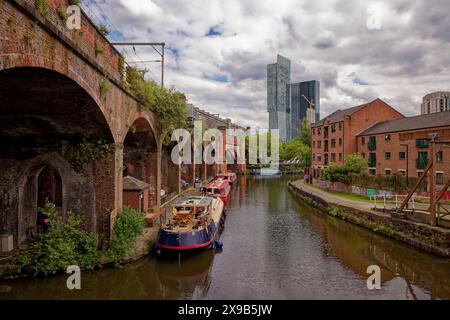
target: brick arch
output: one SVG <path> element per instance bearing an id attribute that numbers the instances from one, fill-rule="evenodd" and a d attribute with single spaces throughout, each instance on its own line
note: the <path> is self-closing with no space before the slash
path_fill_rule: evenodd
<path id="1" fill-rule="evenodd" d="M 37 56 L 36 54 L 26 53 L 23 53 L 16 55 L 14 59 L 8 58 L 9 57 L 0 55 L 0 73 L 3 71 L 8 71 L 23 68 L 33 68 L 51 71 L 66 77 L 75 83 L 89 95 L 99 109 L 116 143 L 118 138 L 117 134 L 111 119 L 108 115 L 106 104 L 99 96 L 98 89 L 96 90 L 78 74 L 74 72 L 68 65 L 64 66 L 43 56 Z"/>
<path id="2" fill-rule="evenodd" d="M 51 153 L 45 154 L 23 162 L 19 162 L 15 168 L 10 169 L 15 172 L 15 180 L 18 195 L 17 210 L 17 221 L 14 230 L 16 245 L 20 245 L 25 239 L 27 229 L 35 224 L 37 209 L 38 178 L 44 168 L 49 167 L 55 170 L 61 180 L 62 203 L 59 212 L 65 220 L 69 211 L 83 216 L 85 229 L 95 233 L 96 225 L 95 213 L 93 210 L 95 199 L 93 194 L 94 188 L 87 175 L 75 172 L 68 161 L 60 156 L 58 153 Z M 80 184 L 87 190 L 91 190 L 91 192 L 85 192 L 88 196 L 84 200 L 82 204 L 75 203 L 73 196 L 74 191 L 77 190 Z"/>
<path id="3" fill-rule="evenodd" d="M 124 127 L 120 134 L 121 139 L 122 137 L 121 143 L 124 143 L 127 135 L 132 127 L 139 121 L 144 122 L 147 124 L 154 139 L 156 146 L 160 145 L 159 144 L 158 133 L 155 128 L 155 125 L 156 121 L 154 118 L 153 114 L 143 111 L 139 111 L 134 113 L 129 117 L 128 121 L 128 125 Z"/>

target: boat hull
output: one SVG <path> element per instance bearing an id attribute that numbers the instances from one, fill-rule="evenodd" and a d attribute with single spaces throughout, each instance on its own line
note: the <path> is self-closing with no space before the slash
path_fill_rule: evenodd
<path id="1" fill-rule="evenodd" d="M 158 239 L 157 246 L 162 249 L 179 251 L 194 250 L 198 249 L 207 248 L 215 240 L 218 233 L 218 228 L 212 219 L 207 229 L 185 232 L 175 233 L 165 230 L 161 230 Z"/>
<path id="2" fill-rule="evenodd" d="M 161 229 L 159 233 L 156 245 L 158 248 L 170 251 L 192 251 L 209 248 L 212 243 L 219 237 L 219 231 L 222 229 L 225 217 L 225 208 L 223 204 L 220 200 L 215 200 L 220 202 L 217 209 L 217 213 L 214 218 L 210 220 L 207 228 L 196 229 L 180 232 L 172 232 L 171 230 Z"/>

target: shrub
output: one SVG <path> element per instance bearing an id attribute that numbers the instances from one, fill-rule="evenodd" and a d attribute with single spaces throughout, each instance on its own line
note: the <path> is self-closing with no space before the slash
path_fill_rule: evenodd
<path id="1" fill-rule="evenodd" d="M 95 142 L 90 142 L 85 139 L 83 139 L 79 144 L 73 144 L 66 140 L 62 140 L 60 145 L 59 152 L 61 156 L 68 160 L 72 165 L 76 171 L 79 171 L 86 163 L 90 163 L 96 160 L 105 158 L 114 151 L 114 145 L 102 139 L 98 140 Z"/>
<path id="2" fill-rule="evenodd" d="M 112 89 L 112 85 L 108 78 L 106 76 L 104 77 L 103 77 L 100 83 L 99 90 L 100 88 L 100 93 L 101 97 L 106 97 L 106 96 L 110 91 Z"/>
<path id="3" fill-rule="evenodd" d="M 45 206 L 40 210 L 49 217 L 50 225 L 49 229 L 44 233 L 37 236 L 36 240 L 30 242 L 28 249 L 23 252 L 19 258 L 20 263 L 22 267 L 30 266 L 34 269 L 35 274 L 42 273 L 46 275 L 50 274 L 54 274 L 67 268 L 67 266 L 76 264 L 84 268 L 92 268 L 98 263 L 99 255 L 96 245 L 97 240 L 95 236 L 81 229 L 83 221 L 80 217 L 69 213 L 65 224 L 57 211 L 55 205 L 46 200 Z"/>
<path id="4" fill-rule="evenodd" d="M 168 133 L 175 129 L 186 127 L 187 111 L 187 106 L 184 95 L 174 89 L 166 89 L 161 87 L 153 81 L 145 81 L 144 76 L 147 70 L 140 70 L 136 68 L 129 67 L 127 70 L 127 80 L 129 87 L 132 92 L 141 103 L 144 109 L 150 111 L 154 112 L 158 120 L 158 131 L 161 132 L 161 137 L 167 137 L 167 133 Z M 170 138 L 164 142 L 166 143 L 170 143 Z"/>
<path id="5" fill-rule="evenodd" d="M 49 14 L 49 7 L 47 1 L 48 0 L 34 0 L 34 6 L 37 12 L 41 15 L 46 18 Z"/>
<path id="6" fill-rule="evenodd" d="M 135 240 L 143 231 L 145 223 L 143 214 L 137 211 L 127 207 L 125 207 L 119 213 L 114 223 L 112 237 L 109 243 L 107 254 L 108 258 L 117 264 L 125 256 L 134 248 Z"/>

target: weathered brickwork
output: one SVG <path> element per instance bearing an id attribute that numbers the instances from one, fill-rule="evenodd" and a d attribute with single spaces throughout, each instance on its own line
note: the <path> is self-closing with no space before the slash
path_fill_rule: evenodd
<path id="1" fill-rule="evenodd" d="M 0 150 L 0 157 L 3 169 L 0 175 L 0 233 L 13 233 L 17 247 L 25 239 L 27 229 L 35 224 L 37 208 L 37 181 L 41 169 L 47 166 L 55 168 L 62 180 L 63 203 L 60 209 L 64 216 L 70 211 L 84 215 L 87 230 L 98 233 L 101 241 L 104 215 L 112 212 L 112 219 L 122 204 L 122 184 L 124 141 L 133 124 L 139 119 L 147 123 L 149 139 L 157 138 L 155 115 L 149 112 L 142 112 L 136 99 L 125 89 L 119 69 L 119 54 L 98 31 L 83 13 L 81 30 L 68 30 L 56 10 L 67 8 L 68 0 L 49 0 L 50 15 L 44 18 L 36 11 L 32 0 L 12 1 L 0 0 L 0 77 L 2 88 L 0 105 L 2 109 L 0 131 L 11 142 Z M 78 172 L 56 153 L 57 146 L 49 143 L 72 138 L 83 138 L 102 138 L 116 147 L 113 153 L 107 158 L 87 166 Z M 159 204 L 157 159 L 154 155 L 148 160 L 147 167 L 153 169 L 143 177 L 153 188 L 151 205 Z M 13 107 L 22 112 L 28 116 L 24 117 L 11 111 Z M 109 83 L 110 90 L 102 90 L 102 86 Z M 17 144 L 24 139 L 28 139 L 27 145 Z M 50 138 L 47 144 L 45 136 Z"/>

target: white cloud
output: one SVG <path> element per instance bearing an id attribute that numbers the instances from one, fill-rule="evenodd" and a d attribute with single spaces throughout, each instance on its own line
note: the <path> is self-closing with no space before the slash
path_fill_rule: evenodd
<path id="1" fill-rule="evenodd" d="M 166 82 L 168 86 L 173 85 L 185 93 L 189 100 L 198 106 L 242 124 L 263 127 L 267 127 L 266 96 L 266 65 L 275 61 L 277 53 L 281 53 L 292 60 L 292 81 L 317 79 L 321 81 L 322 115 L 367 101 L 376 97 L 384 98 L 402 112 L 409 115 L 418 113 L 421 97 L 430 91 L 450 89 L 449 79 L 450 67 L 448 21 L 443 14 L 450 9 L 448 2 L 444 0 L 434 0 L 432 10 L 425 10 L 430 5 L 424 0 L 412 1 L 404 0 L 366 2 L 353 0 L 302 1 L 298 0 L 250 0 L 246 1 L 230 0 L 191 1 L 173 0 L 97 0 L 87 6 L 99 17 L 107 16 L 116 31 L 110 35 L 114 40 L 163 41 L 168 45 L 166 63 Z M 380 30 L 368 30 L 367 25 L 367 9 L 370 4 L 376 4 L 380 9 L 382 25 Z M 130 47 L 126 56 L 128 60 L 151 60 L 157 58 L 151 48 L 136 48 L 136 56 Z M 152 70 L 150 76 L 159 81 L 159 64 L 144 64 Z M 213 28 L 215 36 L 206 36 Z"/>

